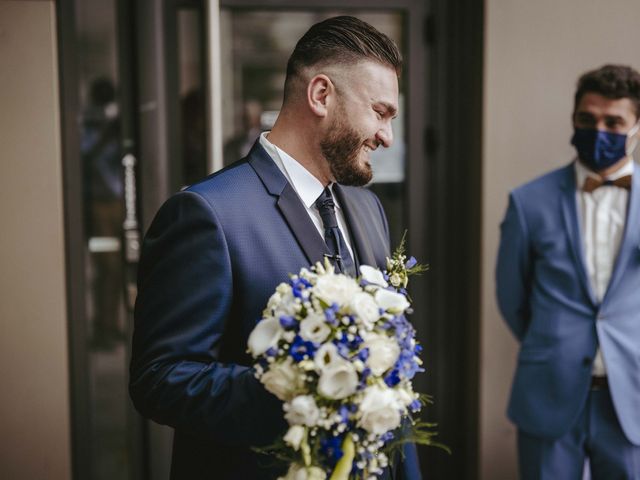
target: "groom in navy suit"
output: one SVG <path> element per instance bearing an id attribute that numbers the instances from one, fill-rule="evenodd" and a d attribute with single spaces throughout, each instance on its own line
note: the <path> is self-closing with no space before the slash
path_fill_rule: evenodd
<path id="1" fill-rule="evenodd" d="M 158 213 L 145 237 L 139 271 L 130 383 L 131 396 L 137 409 L 145 416 L 175 429 L 171 478 L 176 479 L 273 479 L 283 472 L 250 448 L 271 443 L 286 431 L 281 402 L 256 381 L 246 349 L 248 337 L 274 289 L 291 274 L 328 256 L 344 272 L 355 273 L 361 263 L 383 267 L 389 251 L 388 226 L 380 202 L 371 191 L 359 187 L 372 180 L 369 152 L 392 144 L 391 120 L 397 113 L 401 56 L 394 42 L 371 26 L 352 17 L 336 17 L 315 25 L 300 39 L 288 62 L 283 107 L 272 130 L 260 136 L 248 156 L 169 199 Z M 387 469 L 383 478 L 420 479 L 414 445 L 407 445 L 403 462 L 399 457 L 394 471 Z"/>
<path id="2" fill-rule="evenodd" d="M 578 157 L 569 165 L 547 174 L 512 191 L 503 225 L 497 267 L 497 297 L 502 314 L 521 345 L 508 412 L 517 426 L 520 473 L 523 480 L 581 480 L 585 461 L 588 457 L 592 480 L 640 479 L 640 173 L 631 156 L 637 143 L 640 114 L 640 74 L 630 67 L 609 65 L 585 74 L 579 79 L 574 104 L 572 141 Z"/>

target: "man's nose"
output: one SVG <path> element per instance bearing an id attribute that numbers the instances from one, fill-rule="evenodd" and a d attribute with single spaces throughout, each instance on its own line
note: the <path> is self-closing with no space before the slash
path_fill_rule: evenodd
<path id="1" fill-rule="evenodd" d="M 389 148 L 393 142 L 393 132 L 391 122 L 389 122 L 382 127 L 377 133 L 376 137 L 380 144 L 382 144 L 385 148 Z"/>

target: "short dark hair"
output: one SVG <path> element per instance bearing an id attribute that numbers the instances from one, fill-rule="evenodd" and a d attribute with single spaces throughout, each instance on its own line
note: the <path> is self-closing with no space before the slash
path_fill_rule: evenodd
<path id="1" fill-rule="evenodd" d="M 590 92 L 599 94 L 609 99 L 617 99 L 628 98 L 634 103 L 636 118 L 640 118 L 640 73 L 628 66 L 622 65 L 605 65 L 597 69 L 585 73 L 579 78 L 574 99 L 574 114 L 581 99 L 585 94 Z"/>
<path id="2" fill-rule="evenodd" d="M 397 46 L 390 38 L 367 23 L 352 16 L 338 16 L 327 19 L 312 26 L 297 43 L 288 61 L 285 84 L 285 99 L 287 98 L 291 80 L 300 74 L 301 70 L 307 67 L 319 64 L 336 64 L 341 65 L 354 64 L 362 60 L 371 60 L 394 69 L 399 77 L 402 66 L 402 56 Z"/>

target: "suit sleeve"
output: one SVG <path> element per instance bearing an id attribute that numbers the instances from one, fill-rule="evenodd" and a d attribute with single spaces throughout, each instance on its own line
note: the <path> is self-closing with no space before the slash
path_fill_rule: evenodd
<path id="1" fill-rule="evenodd" d="M 522 341 L 527 329 L 530 318 L 530 308 L 531 264 L 532 260 L 529 235 L 524 218 L 516 198 L 512 193 L 509 198 L 509 203 L 505 217 L 501 225 L 501 233 L 496 270 L 496 291 L 499 308 L 506 322 L 518 340 Z"/>
<path id="2" fill-rule="evenodd" d="M 231 363 L 221 363 L 219 356 L 222 338 L 227 322 L 243 320 L 230 318 L 233 295 L 231 263 L 224 233 L 211 206 L 198 193 L 180 192 L 165 203 L 156 216 L 145 238 L 138 274 L 138 297 L 136 301 L 132 356 L 130 367 L 130 396 L 141 414 L 157 422 L 218 443 L 239 446 L 258 446 L 271 442 L 284 428 L 281 403 L 255 379 L 251 368 Z M 238 352 L 246 347 L 238 344 Z"/>

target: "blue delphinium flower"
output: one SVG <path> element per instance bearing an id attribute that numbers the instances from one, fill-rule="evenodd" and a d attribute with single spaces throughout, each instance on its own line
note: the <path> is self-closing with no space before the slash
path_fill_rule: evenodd
<path id="1" fill-rule="evenodd" d="M 270 348 L 266 350 L 265 355 L 267 357 L 274 357 L 277 355 L 277 351 L 278 352 L 276 347 L 270 347 Z"/>
<path id="2" fill-rule="evenodd" d="M 327 323 L 333 326 L 337 326 L 338 324 L 338 320 L 336 316 L 336 314 L 339 309 L 339 308 L 338 304 L 334 302 L 331 306 L 327 307 L 324 311 L 325 317 Z"/>
<path id="3" fill-rule="evenodd" d="M 392 370 L 385 376 L 384 380 L 386 384 L 390 387 L 394 387 L 395 386 L 401 381 L 399 369 L 395 368 Z"/>
<path id="4" fill-rule="evenodd" d="M 291 329 L 295 329 L 297 330 L 299 326 L 299 322 L 292 316 L 285 315 L 281 315 L 279 320 L 282 327 L 287 330 Z"/>
<path id="5" fill-rule="evenodd" d="M 313 342 L 303 340 L 299 335 L 296 335 L 289 351 L 289 353 L 294 360 L 294 361 L 298 362 L 302 361 L 305 357 L 312 358 L 316 350 L 316 347 Z"/>
<path id="6" fill-rule="evenodd" d="M 366 362 L 369 357 L 369 348 L 367 347 L 358 352 L 357 357 L 357 358 L 363 362 Z"/>
<path id="7" fill-rule="evenodd" d="M 298 298 L 305 298 L 303 291 L 312 286 L 309 281 L 303 278 L 299 277 L 292 277 L 289 281 L 289 283 L 292 288 L 293 295 Z"/>
<path id="8" fill-rule="evenodd" d="M 356 351 L 363 342 L 363 338 L 359 335 L 355 334 L 350 335 L 342 332 L 334 339 L 334 344 L 336 345 L 339 354 L 346 359 L 350 359 L 351 355 L 351 352 Z M 351 339 L 349 338 L 351 335 Z"/>
<path id="9" fill-rule="evenodd" d="M 371 374 L 371 370 L 368 366 L 361 372 L 360 379 L 358 386 L 358 390 L 363 390 L 367 385 L 367 380 L 368 378 Z"/>
<path id="10" fill-rule="evenodd" d="M 394 434 L 393 431 L 389 431 L 380 436 L 380 440 L 381 440 L 386 443 L 394 438 Z"/>
<path id="11" fill-rule="evenodd" d="M 338 412 L 341 418 L 341 423 L 346 424 L 350 423 L 349 422 L 349 418 L 351 413 L 354 413 L 354 409 L 357 410 L 357 406 L 355 405 L 348 406 L 343 404 L 339 408 Z"/>
<path id="12" fill-rule="evenodd" d="M 411 256 L 405 264 L 405 268 L 408 269 L 410 269 L 414 267 L 417 263 L 417 261 L 415 257 Z"/>
<path id="13" fill-rule="evenodd" d="M 322 453 L 327 459 L 331 467 L 333 467 L 343 455 L 343 452 L 341 448 L 342 440 L 343 440 L 341 436 L 332 436 L 322 440 L 321 443 L 320 449 Z"/>

